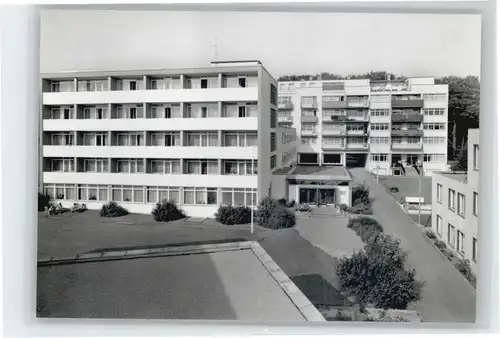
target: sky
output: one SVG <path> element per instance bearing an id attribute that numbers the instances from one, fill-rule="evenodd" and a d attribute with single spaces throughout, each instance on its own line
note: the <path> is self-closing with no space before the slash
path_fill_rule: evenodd
<path id="1" fill-rule="evenodd" d="M 41 26 L 41 72 L 120 70 L 197 67 L 204 67 L 214 60 L 260 60 L 274 77 L 293 74 L 316 74 L 320 72 L 331 72 L 343 75 L 364 73 L 373 70 L 384 70 L 400 75 L 413 76 L 480 75 L 481 19 L 479 15 L 417 14 L 367 14 L 311 13 L 175 11 L 46 10 L 42 13 Z"/>

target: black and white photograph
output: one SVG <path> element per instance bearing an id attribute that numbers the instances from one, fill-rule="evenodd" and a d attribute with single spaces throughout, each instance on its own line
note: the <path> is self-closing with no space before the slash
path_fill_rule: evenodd
<path id="1" fill-rule="evenodd" d="M 481 14 L 326 13 L 304 12 L 71 9 L 42 9 L 40 24 L 40 93 L 38 143 L 38 194 L 36 314 L 37 318 L 219 320 L 292 323 L 317 322 L 356 322 L 475 323 L 479 250 L 480 160 L 479 130 L 481 47 Z"/>

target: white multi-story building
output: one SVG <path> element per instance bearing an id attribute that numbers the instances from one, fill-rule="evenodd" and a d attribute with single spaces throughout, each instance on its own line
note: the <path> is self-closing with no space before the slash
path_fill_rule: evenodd
<path id="1" fill-rule="evenodd" d="M 270 195 L 272 172 L 295 159 L 295 130 L 277 125 L 277 83 L 258 60 L 239 62 L 214 62 L 206 68 L 167 70 L 91 72 L 47 74 L 42 75 L 42 94 L 40 142 L 40 190 L 52 196 L 55 201 L 63 204 L 86 203 L 89 208 L 96 209 L 109 201 L 116 201 L 132 212 L 149 213 L 156 202 L 166 199 L 175 200 L 189 216 L 212 217 L 219 205 L 255 205 L 260 198 Z"/>
<path id="2" fill-rule="evenodd" d="M 454 252 L 458 257 L 462 257 L 468 259 L 471 263 L 472 270 L 476 272 L 478 245 L 477 231 L 479 211 L 479 195 L 478 191 L 479 173 L 479 129 L 469 129 L 468 134 L 468 165 L 467 172 L 447 172 L 443 173 L 435 172 L 432 176 L 432 228 L 436 235 L 447 244 L 448 248 Z"/>
<path id="3" fill-rule="evenodd" d="M 359 166 L 366 167 L 369 171 L 383 175 L 406 174 L 408 170 L 428 175 L 435 171 L 447 170 L 447 129 L 448 107 L 448 85 L 435 84 L 434 78 L 410 78 L 406 80 L 371 81 L 367 79 L 279 82 L 279 102 L 278 120 L 281 125 L 295 126 L 298 132 L 298 163 L 323 166 L 330 165 Z"/>

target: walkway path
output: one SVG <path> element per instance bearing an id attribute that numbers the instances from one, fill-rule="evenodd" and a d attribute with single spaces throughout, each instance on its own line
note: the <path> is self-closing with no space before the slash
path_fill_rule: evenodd
<path id="1" fill-rule="evenodd" d="M 417 271 L 417 277 L 426 282 L 421 294 L 421 299 L 416 305 L 415 309 L 421 312 L 424 321 L 431 322 L 475 322 L 476 294 L 473 288 L 454 267 L 448 260 L 443 257 L 424 236 L 422 232 L 408 217 L 400 208 L 394 198 L 388 194 L 383 186 L 377 183 L 375 179 L 365 170 L 361 168 L 357 168 L 350 171 L 355 182 L 363 182 L 369 187 L 371 196 L 374 200 L 373 205 L 374 217 L 382 224 L 386 233 L 392 233 L 402 240 L 401 247 L 408 252 L 408 264 Z"/>

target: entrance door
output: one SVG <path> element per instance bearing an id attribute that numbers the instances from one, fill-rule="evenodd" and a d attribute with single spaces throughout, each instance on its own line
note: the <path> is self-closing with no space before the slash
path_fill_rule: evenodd
<path id="1" fill-rule="evenodd" d="M 335 203 L 335 189 L 319 189 L 319 196 L 320 196 L 319 200 L 319 204 L 322 205 L 334 205 Z"/>
<path id="2" fill-rule="evenodd" d="M 300 188 L 299 195 L 299 203 L 316 204 L 318 203 L 318 189 L 310 188 Z"/>

